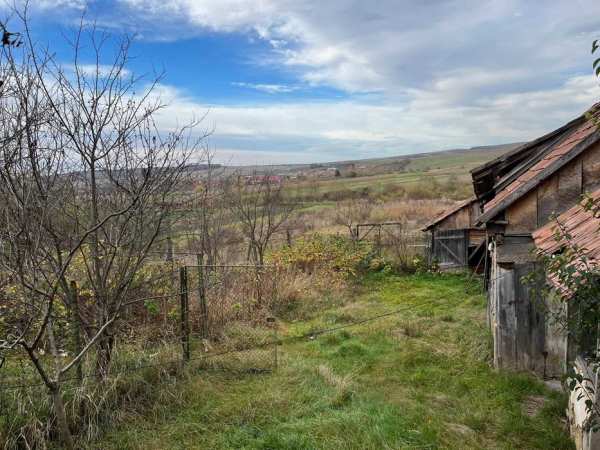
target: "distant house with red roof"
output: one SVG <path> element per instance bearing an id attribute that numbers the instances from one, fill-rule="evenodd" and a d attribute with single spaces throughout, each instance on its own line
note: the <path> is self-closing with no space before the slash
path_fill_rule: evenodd
<path id="1" fill-rule="evenodd" d="M 278 185 L 282 184 L 284 180 L 284 177 L 280 175 L 250 175 L 245 177 L 245 181 L 247 185 L 261 185 L 263 184 Z"/>

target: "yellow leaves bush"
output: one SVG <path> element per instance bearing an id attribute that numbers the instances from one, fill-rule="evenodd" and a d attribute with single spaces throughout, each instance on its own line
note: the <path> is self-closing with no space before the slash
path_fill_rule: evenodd
<path id="1" fill-rule="evenodd" d="M 316 234 L 296 241 L 293 246 L 286 246 L 274 251 L 268 255 L 268 262 L 279 267 L 295 269 L 310 274 L 319 273 L 326 277 L 334 276 L 348 279 L 356 276 L 362 270 L 367 270 L 374 255 L 371 244 L 361 242 L 356 242 L 342 236 L 331 236 Z"/>

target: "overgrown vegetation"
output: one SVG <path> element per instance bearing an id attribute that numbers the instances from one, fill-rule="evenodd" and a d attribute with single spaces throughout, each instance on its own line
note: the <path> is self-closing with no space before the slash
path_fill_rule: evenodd
<path id="1" fill-rule="evenodd" d="M 564 406 L 564 396 L 546 391 L 543 385 L 530 376 L 498 373 L 489 367 L 490 351 L 488 331 L 485 325 L 484 299 L 479 288 L 471 288 L 465 293 L 466 279 L 459 275 L 427 275 L 397 276 L 382 273 L 370 275 L 363 281 L 360 294 L 345 298 L 342 305 L 323 309 L 310 320 L 281 322 L 279 330 L 285 337 L 345 324 L 386 311 L 404 308 L 401 314 L 300 342 L 284 344 L 280 349 L 280 368 L 274 373 L 241 376 L 229 373 L 191 372 L 188 379 L 177 386 L 165 384 L 155 394 L 166 401 L 147 407 L 131 407 L 123 425 L 88 448 L 116 449 L 211 448 L 281 449 L 482 448 L 572 449 L 572 445 L 561 423 Z M 528 408 L 533 395 L 541 406 Z"/>

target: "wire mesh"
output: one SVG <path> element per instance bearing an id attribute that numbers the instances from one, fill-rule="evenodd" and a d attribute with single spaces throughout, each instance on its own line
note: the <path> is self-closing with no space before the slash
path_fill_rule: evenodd
<path id="1" fill-rule="evenodd" d="M 237 370 L 269 370 L 275 368 L 275 346 L 266 344 L 275 340 L 276 333 L 271 310 L 277 292 L 275 269 L 263 266 L 241 265 L 199 265 L 188 268 L 188 287 L 190 318 L 190 332 L 192 341 L 192 354 L 197 352 L 209 354 L 227 352 L 227 356 L 222 358 L 212 358 L 206 363 L 207 367 L 231 368 Z"/>

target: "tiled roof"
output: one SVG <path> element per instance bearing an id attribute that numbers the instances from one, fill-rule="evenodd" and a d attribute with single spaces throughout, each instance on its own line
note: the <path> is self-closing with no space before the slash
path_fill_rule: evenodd
<path id="1" fill-rule="evenodd" d="M 532 235 L 538 250 L 546 254 L 552 254 L 561 249 L 566 243 L 556 240 L 555 232 L 558 226 L 557 221 L 572 238 L 571 243 L 583 248 L 588 257 L 600 260 L 600 218 L 594 216 L 593 212 L 587 210 L 579 203 L 559 216 L 556 221 L 552 221 L 541 228 L 535 231 Z M 600 199 L 600 189 L 591 194 L 594 199 Z"/>
<path id="2" fill-rule="evenodd" d="M 484 214 L 479 218 L 483 222 L 491 219 L 496 215 L 526 193 L 533 188 L 547 176 L 560 168 L 563 164 L 564 156 L 570 153 L 573 149 L 596 131 L 597 127 L 593 120 L 587 120 L 581 125 L 575 128 L 568 133 L 548 150 L 545 155 L 503 189 L 491 200 L 484 207 Z"/>
<path id="3" fill-rule="evenodd" d="M 566 233 L 570 235 L 570 245 L 575 245 L 582 249 L 588 260 L 588 267 L 597 267 L 600 260 L 600 218 L 594 216 L 593 212 L 584 210 L 586 209 L 580 204 L 573 207 L 559 216 L 556 220 L 549 223 L 532 234 L 536 246 L 540 254 L 551 255 L 560 250 L 566 243 L 561 239 L 557 240 L 556 232 L 558 227 L 557 221 Z M 569 297 L 573 294 L 561 283 L 556 274 L 549 274 L 548 279 L 564 297 Z M 591 196 L 597 200 L 600 199 L 600 190 L 596 190 Z M 584 267 L 582 262 L 577 268 Z"/>

